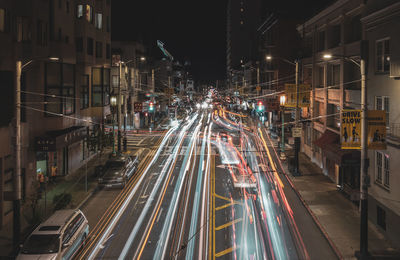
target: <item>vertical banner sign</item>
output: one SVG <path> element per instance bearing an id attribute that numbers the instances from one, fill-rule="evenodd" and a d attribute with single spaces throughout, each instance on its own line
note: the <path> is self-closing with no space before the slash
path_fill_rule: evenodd
<path id="1" fill-rule="evenodd" d="M 382 110 L 368 110 L 367 124 L 368 128 L 368 149 L 379 150 L 385 150 L 386 148 L 386 111 Z"/>
<path id="2" fill-rule="evenodd" d="M 300 84 L 299 87 L 299 107 L 308 107 L 310 104 L 310 99 L 311 85 Z M 296 107 L 296 85 L 294 84 L 285 84 L 285 93 L 287 97 L 287 101 L 286 102 L 285 107 Z"/>
<path id="3" fill-rule="evenodd" d="M 361 149 L 361 110 L 342 110 L 341 134 L 341 149 Z"/>

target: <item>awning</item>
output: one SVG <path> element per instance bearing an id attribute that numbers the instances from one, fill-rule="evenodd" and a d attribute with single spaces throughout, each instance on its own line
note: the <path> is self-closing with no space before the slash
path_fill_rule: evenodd
<path id="1" fill-rule="evenodd" d="M 35 137 L 35 151 L 55 151 L 59 149 L 67 146 L 82 140 L 86 137 L 87 133 L 86 131 L 86 127 L 82 126 L 73 126 L 73 127 L 52 131 L 46 132 L 45 136 Z"/>
<path id="2" fill-rule="evenodd" d="M 360 157 L 360 152 L 356 150 L 351 150 L 341 149 L 340 139 L 339 135 L 327 129 L 321 136 L 321 137 L 314 141 L 314 144 L 320 147 L 323 151 L 326 157 L 340 165 L 346 160 L 353 160 L 358 161 Z"/>

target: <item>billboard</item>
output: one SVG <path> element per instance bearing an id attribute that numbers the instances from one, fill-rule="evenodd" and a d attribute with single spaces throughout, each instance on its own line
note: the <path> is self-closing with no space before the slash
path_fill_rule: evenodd
<path id="1" fill-rule="evenodd" d="M 386 111 L 382 110 L 368 110 L 367 124 L 368 128 L 368 149 L 379 150 L 385 150 L 386 148 Z"/>
<path id="2" fill-rule="evenodd" d="M 299 87 L 299 99 L 298 106 L 301 107 L 308 107 L 310 104 L 310 99 L 311 85 L 305 84 L 301 84 L 297 87 Z M 296 85 L 294 84 L 285 84 L 285 93 L 287 98 L 286 102 L 285 107 L 296 107 L 296 102 L 297 104 L 296 97 L 297 93 L 296 92 Z"/>
<path id="3" fill-rule="evenodd" d="M 361 149 L 361 110 L 350 110 L 346 109 L 342 110 L 341 133 L 341 149 Z"/>

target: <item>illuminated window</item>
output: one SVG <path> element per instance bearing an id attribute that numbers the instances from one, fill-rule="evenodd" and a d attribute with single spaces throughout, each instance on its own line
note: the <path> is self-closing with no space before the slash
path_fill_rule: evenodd
<path id="1" fill-rule="evenodd" d="M 243 21 L 240 21 L 240 24 L 243 25 Z"/>
<path id="2" fill-rule="evenodd" d="M 95 28 L 100 29 L 101 31 L 102 27 L 102 14 L 100 13 L 96 13 L 95 16 Z"/>
<path id="3" fill-rule="evenodd" d="M 86 5 L 86 10 L 85 14 L 86 20 L 90 23 L 94 22 L 93 21 L 93 10 L 92 6 L 88 5 Z"/>
<path id="4" fill-rule="evenodd" d="M 245 10 L 242 8 L 240 8 L 240 11 L 243 12 Z"/>
<path id="5" fill-rule="evenodd" d="M 83 12 L 84 6 L 80 4 L 81 5 L 77 5 L 77 18 L 79 18 L 83 17 Z"/>
<path id="6" fill-rule="evenodd" d="M 0 31 L 3 32 L 5 31 L 5 9 L 0 9 Z"/>
<path id="7" fill-rule="evenodd" d="M 375 55 L 376 71 L 379 72 L 388 72 L 390 67 L 390 56 L 389 39 L 384 39 L 376 41 L 376 57 Z"/>

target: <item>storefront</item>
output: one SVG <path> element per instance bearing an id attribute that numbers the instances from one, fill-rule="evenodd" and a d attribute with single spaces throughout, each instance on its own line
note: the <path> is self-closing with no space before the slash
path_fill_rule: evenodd
<path id="1" fill-rule="evenodd" d="M 60 130 L 47 132 L 44 136 L 38 137 L 35 138 L 36 166 L 36 172 L 40 177 L 40 174 L 48 178 L 55 176 L 64 176 L 77 168 L 82 160 L 84 151 L 84 140 L 87 135 L 86 127 L 80 126 L 76 126 Z"/>
<path id="2" fill-rule="evenodd" d="M 321 148 L 322 152 L 325 172 L 352 200 L 356 200 L 357 194 L 359 194 L 360 184 L 359 182 L 360 178 L 360 151 L 356 150 L 347 150 L 341 149 L 340 140 L 340 136 L 329 130 L 327 130 L 313 143 Z"/>

